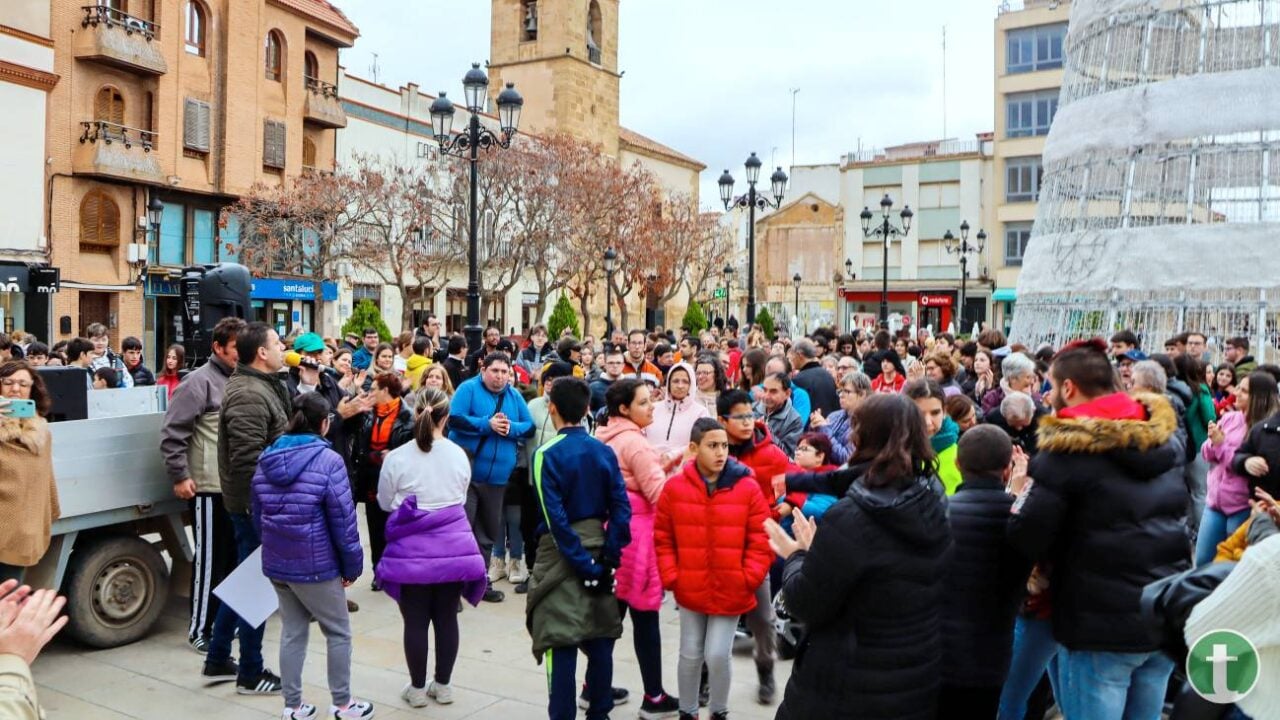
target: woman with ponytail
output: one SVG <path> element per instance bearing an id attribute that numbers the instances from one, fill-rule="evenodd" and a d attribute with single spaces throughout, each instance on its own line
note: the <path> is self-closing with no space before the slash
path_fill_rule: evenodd
<path id="1" fill-rule="evenodd" d="M 413 440 L 388 453 L 382 463 L 377 489 L 377 504 L 390 515 L 386 525 L 386 545 L 374 575 L 388 595 L 398 602 L 404 623 L 403 642 L 410 680 L 400 696 L 412 707 L 424 707 L 432 697 L 440 704 L 452 703 L 451 675 L 461 643 L 457 618 L 460 597 L 477 606 L 487 589 L 486 568 L 464 509 L 472 472 L 466 453 L 445 435 L 450 407 L 450 396 L 438 388 L 422 387 L 414 397 Z M 429 631 L 433 626 L 436 646 L 435 672 L 431 683 L 426 679 Z"/>
<path id="2" fill-rule="evenodd" d="M 372 703 L 352 699 L 349 689 L 352 645 L 349 615 L 344 589 L 362 575 L 363 559 L 353 499 L 344 461 L 324 437 L 335 418 L 326 399 L 317 393 L 304 393 L 293 400 L 294 413 L 283 435 L 261 454 L 251 485 L 251 515 L 261 537 L 262 573 L 271 580 L 279 599 L 281 621 L 280 668 L 287 718 L 315 718 L 318 709 L 302 701 L 302 668 L 306 657 L 310 622 L 314 619 L 327 640 L 328 683 L 332 698 L 329 717 L 365 718 L 374 716 Z"/>

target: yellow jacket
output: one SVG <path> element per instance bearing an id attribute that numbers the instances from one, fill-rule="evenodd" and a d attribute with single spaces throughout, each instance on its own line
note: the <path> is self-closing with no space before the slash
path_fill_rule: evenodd
<path id="1" fill-rule="evenodd" d="M 1252 515 L 1229 537 L 1217 545 L 1217 551 L 1213 562 L 1239 562 L 1248 546 L 1247 535 L 1253 520 Z"/>
<path id="2" fill-rule="evenodd" d="M 432 363 L 432 359 L 419 355 L 415 354 L 410 356 L 406 362 L 406 369 L 405 376 L 411 383 L 411 387 L 415 391 L 420 388 L 422 377 L 426 370 Z"/>

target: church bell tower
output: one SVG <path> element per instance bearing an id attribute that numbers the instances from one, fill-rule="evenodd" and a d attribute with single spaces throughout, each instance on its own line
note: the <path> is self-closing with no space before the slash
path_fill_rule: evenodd
<path id="1" fill-rule="evenodd" d="M 492 26 L 490 57 L 490 93 L 494 101 L 506 82 L 513 82 L 524 99 L 520 130 L 531 133 L 563 132 L 602 145 L 607 154 L 617 157 L 619 129 L 619 75 L 617 69 L 618 47 L 619 0 L 492 0 Z"/>

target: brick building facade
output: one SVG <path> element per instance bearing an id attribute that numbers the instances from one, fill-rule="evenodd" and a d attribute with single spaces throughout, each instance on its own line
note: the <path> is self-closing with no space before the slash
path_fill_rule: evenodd
<path id="1" fill-rule="evenodd" d="M 351 46 L 359 32 L 338 9 L 322 0 L 53 0 L 51 21 L 56 73 L 64 79 L 50 92 L 47 130 L 51 261 L 62 269 L 62 288 L 53 301 L 53 342 L 79 334 L 93 321 L 110 326 L 114 344 L 126 334 L 142 337 L 150 362 L 181 337 L 181 309 L 170 273 L 188 264 L 235 260 L 239 227 L 221 221 L 220 211 L 257 183 L 279 183 L 305 170 L 333 169 L 334 131 L 346 123 L 333 88 L 338 76 L 338 49 Z M 300 298 L 257 297 L 258 318 L 274 321 L 278 302 L 291 323 L 308 309 Z M 164 206 L 158 234 L 147 227 L 147 207 L 154 197 Z M 130 244 L 147 245 L 131 264 Z"/>

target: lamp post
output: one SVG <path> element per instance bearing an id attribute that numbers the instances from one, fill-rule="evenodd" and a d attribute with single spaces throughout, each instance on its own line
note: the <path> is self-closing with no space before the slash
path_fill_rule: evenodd
<path id="1" fill-rule="evenodd" d="M 962 281 L 959 299 L 959 331 L 963 333 L 967 283 L 967 259 L 970 254 L 979 255 L 984 251 L 987 235 L 984 230 L 980 229 L 976 237 L 976 244 L 968 244 L 968 239 L 970 227 L 966 220 L 961 222 L 960 229 L 960 238 L 958 242 L 949 229 L 944 233 L 944 247 L 948 254 L 958 254 L 962 273 Z"/>
<path id="2" fill-rule="evenodd" d="M 757 194 L 756 187 L 763 162 L 753 152 L 745 162 L 746 177 L 748 185 L 747 194 L 733 198 L 734 179 L 727 169 L 718 180 L 719 189 L 726 211 L 733 207 L 747 209 L 749 214 L 748 231 L 748 289 L 746 325 L 750 326 L 755 321 L 755 285 L 754 278 L 755 242 L 755 209 L 780 208 L 788 177 L 779 166 L 770 177 L 773 199 Z"/>
<path id="3" fill-rule="evenodd" d="M 607 275 L 606 284 L 606 324 L 605 337 L 610 339 L 613 327 L 612 318 L 612 308 L 611 301 L 612 279 L 613 274 L 616 269 L 617 259 L 617 252 L 610 247 L 604 254 L 604 267 Z"/>
<path id="4" fill-rule="evenodd" d="M 845 279 L 848 280 L 852 278 L 853 270 L 852 271 L 853 264 L 851 260 L 847 258 L 844 264 L 845 270 Z"/>
<path id="5" fill-rule="evenodd" d="M 468 285 L 467 298 L 467 325 L 464 330 L 470 352 L 474 352 L 481 347 L 483 330 L 480 324 L 480 302 L 477 227 L 478 158 L 480 150 L 491 151 L 494 147 L 509 148 L 517 131 L 523 100 L 511 82 L 497 96 L 499 115 L 500 135 L 481 125 L 479 114 L 483 109 L 489 83 L 487 76 L 478 63 L 474 63 L 463 79 L 466 105 L 470 118 L 466 131 L 452 137 L 452 123 L 456 108 L 443 90 L 430 107 L 433 131 L 443 153 L 468 160 L 470 164 L 469 213 Z"/>
<path id="6" fill-rule="evenodd" d="M 728 328 L 728 323 L 730 312 L 730 301 L 732 277 L 734 273 L 734 269 L 732 265 L 726 264 L 723 269 L 723 274 L 725 282 L 725 310 L 724 319 L 725 325 L 724 329 L 727 334 Z"/>
<path id="7" fill-rule="evenodd" d="M 798 330 L 800 329 L 799 310 L 799 296 L 802 279 L 801 275 L 797 272 L 793 276 L 792 280 L 795 291 L 795 302 L 794 313 L 796 328 Z"/>
<path id="8" fill-rule="evenodd" d="M 657 274 L 651 273 L 646 276 L 645 297 L 645 325 L 646 329 L 651 331 L 656 330 L 657 322 L 657 307 L 654 301 L 653 296 L 658 279 Z"/>
<path id="9" fill-rule="evenodd" d="M 886 192 L 880 203 L 882 214 L 882 223 L 873 227 L 871 223 L 874 216 L 866 206 L 860 215 L 863 230 L 865 238 L 880 237 L 883 244 L 882 295 L 880 305 L 880 323 L 887 324 L 888 319 L 888 290 L 887 286 L 888 250 L 892 237 L 897 236 L 905 238 L 909 234 L 911 222 L 914 214 L 908 205 L 900 212 L 901 228 L 895 226 L 889 221 L 893 201 Z"/>

